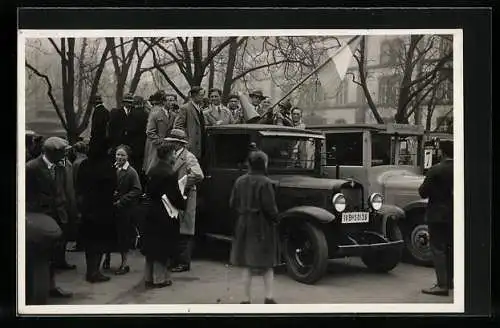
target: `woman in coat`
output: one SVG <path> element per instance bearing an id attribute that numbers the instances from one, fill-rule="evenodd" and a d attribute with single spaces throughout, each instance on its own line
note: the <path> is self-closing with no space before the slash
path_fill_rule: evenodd
<path id="1" fill-rule="evenodd" d="M 162 201 L 162 196 L 166 195 L 174 207 L 181 211 L 186 210 L 186 202 L 179 188 L 178 179 L 178 174 L 174 171 L 175 159 L 175 147 L 171 144 L 161 144 L 157 151 L 158 161 L 151 169 L 148 174 L 146 188 L 146 194 L 150 203 L 144 224 L 142 241 L 142 253 L 146 256 L 145 283 L 147 288 L 159 288 L 169 286 L 173 283 L 170 279 L 169 265 L 171 261 L 176 254 L 176 249 L 179 232 L 179 220 L 169 215 Z"/>
<path id="2" fill-rule="evenodd" d="M 137 206 L 139 198 L 142 193 L 142 189 L 137 171 L 129 164 L 129 160 L 131 153 L 131 148 L 126 145 L 121 145 L 117 147 L 115 155 L 116 160 L 115 164 L 117 179 L 116 189 L 114 193 L 115 221 L 116 235 L 116 249 L 121 255 L 121 265 L 115 274 L 120 275 L 128 273 L 131 270 L 127 263 L 128 252 L 132 246 L 135 235 L 135 228 L 133 224 L 132 216 L 134 212 L 135 206 Z M 110 253 L 107 253 L 103 266 L 106 270 L 110 268 L 111 257 Z"/>
<path id="3" fill-rule="evenodd" d="M 114 227 L 113 220 L 114 208 L 113 204 L 114 200 L 114 193 L 117 181 L 116 170 L 107 152 L 107 147 L 101 143 L 95 143 L 90 146 L 88 157 L 81 164 L 78 171 L 77 180 L 78 189 L 81 194 L 81 209 L 82 219 L 81 234 L 83 246 L 85 250 L 87 270 L 86 275 L 86 280 L 93 283 L 98 282 L 108 281 L 110 278 L 103 275 L 100 271 L 100 265 L 103 253 L 108 252 L 113 243 Z"/>
<path id="4" fill-rule="evenodd" d="M 266 154 L 258 149 L 250 152 L 248 161 L 250 168 L 249 172 L 237 179 L 233 188 L 230 199 L 230 206 L 238 215 L 230 258 L 231 265 L 243 267 L 243 278 L 246 300 L 241 304 L 251 304 L 251 282 L 253 274 L 262 273 L 266 292 L 265 304 L 275 304 L 272 293 L 273 273 L 273 268 L 278 262 L 278 255 L 276 225 L 278 213 L 272 181 L 266 175 L 268 158 Z"/>

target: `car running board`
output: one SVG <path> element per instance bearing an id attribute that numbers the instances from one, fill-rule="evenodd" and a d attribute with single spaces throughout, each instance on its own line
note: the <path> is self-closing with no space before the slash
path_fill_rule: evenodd
<path id="1" fill-rule="evenodd" d="M 233 239 L 234 238 L 223 235 L 217 234 L 206 233 L 205 236 L 212 239 L 219 240 L 227 242 L 232 242 Z"/>

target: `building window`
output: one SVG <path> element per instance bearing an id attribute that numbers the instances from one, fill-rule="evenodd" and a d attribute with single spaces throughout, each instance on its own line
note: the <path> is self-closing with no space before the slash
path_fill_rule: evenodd
<path id="1" fill-rule="evenodd" d="M 338 91 L 336 95 L 335 100 L 336 105 L 344 105 L 348 103 L 348 84 L 346 80 L 343 80 L 340 85 Z"/>
<path id="2" fill-rule="evenodd" d="M 368 103 L 367 102 L 366 96 L 362 87 L 361 86 L 357 86 L 357 103 L 360 104 L 364 105 Z"/>
<path id="3" fill-rule="evenodd" d="M 399 58 L 399 55 L 403 46 L 403 41 L 398 38 L 390 40 L 386 40 L 381 43 L 380 62 L 381 65 L 393 65 L 397 63 Z"/>
<path id="4" fill-rule="evenodd" d="M 451 133 L 453 133 L 453 117 L 452 117 L 449 115 L 444 115 L 446 116 L 441 116 L 436 119 L 436 122 L 437 126 L 436 130 L 440 132 Z"/>
<path id="5" fill-rule="evenodd" d="M 439 85 L 436 94 L 437 102 L 441 104 L 451 104 L 453 101 L 453 84 L 451 80 L 450 79 L 446 79 Z"/>
<path id="6" fill-rule="evenodd" d="M 387 106 L 395 107 L 397 103 L 399 95 L 400 81 L 399 76 L 384 76 L 379 79 L 379 104 Z"/>

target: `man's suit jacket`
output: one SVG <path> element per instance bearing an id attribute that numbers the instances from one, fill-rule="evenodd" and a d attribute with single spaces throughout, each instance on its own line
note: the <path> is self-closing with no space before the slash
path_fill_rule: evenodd
<path id="1" fill-rule="evenodd" d="M 198 161 L 195 156 L 195 155 L 186 149 L 183 149 L 177 158 L 173 169 L 178 173 L 179 180 L 185 175 L 187 175 L 187 180 L 185 194 L 187 197 L 186 209 L 182 214 L 180 218 L 180 233 L 184 235 L 195 235 L 195 229 L 196 205 L 197 202 L 196 197 L 196 185 L 204 179 L 204 175 Z"/>
<path id="2" fill-rule="evenodd" d="M 188 146 L 189 151 L 197 157 L 195 158 L 201 159 L 204 145 L 205 131 L 205 127 L 204 122 L 201 122 L 199 118 L 198 111 L 190 101 L 186 104 L 180 108 L 179 112 L 175 120 L 174 128 L 181 129 L 185 131 L 189 141 Z M 201 116 L 203 117 L 203 113 Z"/>
<path id="3" fill-rule="evenodd" d="M 163 141 L 173 127 L 176 115 L 173 111 L 166 114 L 162 107 L 155 107 L 150 113 L 148 119 L 146 130 L 147 139 L 146 139 L 144 155 L 144 161 L 143 170 L 147 173 L 152 166 L 157 162 L 157 148 Z"/>
<path id="4" fill-rule="evenodd" d="M 452 223 L 453 217 L 453 160 L 446 160 L 430 168 L 423 182 L 419 189 L 419 193 L 422 198 L 428 198 L 427 215 L 427 220 L 429 223 L 440 222 Z"/>
<path id="5" fill-rule="evenodd" d="M 77 214 L 75 197 L 74 192 L 72 171 L 69 163 L 64 169 L 60 187 L 56 185 L 56 181 L 53 179 L 49 170 L 41 155 L 26 164 L 26 212 L 42 213 L 50 216 L 55 219 L 58 224 L 66 224 L 70 221 L 74 220 Z"/>

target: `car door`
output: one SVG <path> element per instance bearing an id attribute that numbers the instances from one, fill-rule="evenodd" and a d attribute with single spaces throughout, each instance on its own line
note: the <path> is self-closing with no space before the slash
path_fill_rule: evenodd
<path id="1" fill-rule="evenodd" d="M 210 136 L 211 142 L 211 155 L 210 167 L 207 171 L 204 188 L 204 199 L 206 216 L 204 219 L 207 233 L 216 237 L 227 236 L 232 236 L 234 224 L 236 218 L 229 206 L 229 201 L 231 193 L 235 180 L 246 172 L 245 162 L 248 154 L 248 149 L 250 142 L 250 135 L 243 133 L 223 133 L 219 132 Z"/>

